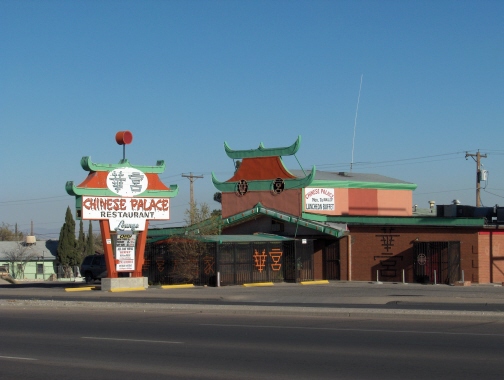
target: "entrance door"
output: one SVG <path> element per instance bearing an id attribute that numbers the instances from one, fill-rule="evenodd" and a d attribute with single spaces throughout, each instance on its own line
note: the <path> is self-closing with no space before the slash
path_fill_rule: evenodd
<path id="1" fill-rule="evenodd" d="M 339 241 L 332 242 L 323 249 L 323 258 L 325 273 L 325 280 L 340 280 L 340 262 Z"/>
<path id="2" fill-rule="evenodd" d="M 460 279 L 460 241 L 453 241 L 451 242 L 414 242 L 414 265 L 415 281 L 422 283 L 439 283 L 452 284 Z"/>

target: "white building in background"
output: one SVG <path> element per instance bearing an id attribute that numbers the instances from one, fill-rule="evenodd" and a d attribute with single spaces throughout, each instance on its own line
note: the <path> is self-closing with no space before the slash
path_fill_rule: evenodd
<path id="1" fill-rule="evenodd" d="M 36 240 L 35 236 L 26 236 L 25 240 L 20 242 L 16 241 L 0 241 L 0 267 L 5 268 L 12 278 L 20 280 L 26 279 L 31 280 L 43 280 L 47 279 L 56 272 L 55 264 L 57 255 L 58 240 Z"/>

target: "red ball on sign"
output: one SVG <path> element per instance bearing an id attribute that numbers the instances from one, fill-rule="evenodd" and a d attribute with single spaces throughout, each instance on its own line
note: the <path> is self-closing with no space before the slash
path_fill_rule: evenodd
<path id="1" fill-rule="evenodd" d="M 117 132 L 115 137 L 117 144 L 122 145 L 126 145 L 131 143 L 133 139 L 133 136 L 131 132 L 126 130 L 127 131 L 121 131 Z"/>

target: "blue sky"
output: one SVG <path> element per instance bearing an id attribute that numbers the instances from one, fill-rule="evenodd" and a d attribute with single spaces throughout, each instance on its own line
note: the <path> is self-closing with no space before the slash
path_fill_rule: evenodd
<path id="1" fill-rule="evenodd" d="M 481 198 L 484 206 L 504 204 L 503 158 L 504 82 L 504 1 L 244 1 L 77 1 L 46 1 L 0 0 L 0 167 L 3 179 L 0 192 L 0 221 L 29 233 L 31 220 L 36 234 L 44 238 L 57 238 L 68 205 L 74 212 L 74 198 L 66 194 L 64 187 L 68 179 L 80 184 L 87 174 L 80 166 L 81 156 L 90 156 L 95 163 L 117 163 L 122 157 L 122 148 L 113 140 L 117 131 L 130 130 L 134 137 L 125 154 L 133 165 L 154 165 L 160 158 L 166 161 L 165 184 L 179 184 L 180 194 L 172 200 L 172 218 L 165 226 L 183 226 L 189 199 L 189 180 L 181 174 L 204 175 L 194 183 L 196 201 L 218 209 L 210 174 L 213 170 L 220 181 L 231 177 L 234 163 L 224 154 L 224 140 L 234 149 L 253 149 L 262 141 L 267 148 L 291 145 L 300 134 L 302 141 L 297 157 L 303 167 L 334 171 L 352 171 L 379 174 L 418 184 L 413 201 L 421 207 L 428 207 L 429 199 L 445 205 L 458 198 L 463 204 L 475 205 L 476 165 L 472 158 L 465 160 L 465 152 L 488 154 L 481 162 L 490 174 Z M 284 159 L 287 167 L 298 170 L 298 162 L 292 157 Z"/>

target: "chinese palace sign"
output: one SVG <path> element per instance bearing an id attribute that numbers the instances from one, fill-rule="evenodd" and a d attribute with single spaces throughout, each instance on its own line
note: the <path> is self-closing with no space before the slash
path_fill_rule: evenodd
<path id="1" fill-rule="evenodd" d="M 85 180 L 76 187 L 72 181 L 66 182 L 66 190 L 69 195 L 75 196 L 77 220 L 99 220 L 109 278 L 116 278 L 120 272 L 130 272 L 132 277 L 142 277 L 142 268 L 144 261 L 144 252 L 149 220 L 168 220 L 170 216 L 170 199 L 178 194 L 178 185 L 165 186 L 159 178 L 159 174 L 163 173 L 165 169 L 165 161 L 158 161 L 156 166 L 133 166 L 123 155 L 123 159 L 117 164 L 94 164 L 89 157 L 82 157 L 81 162 L 82 168 L 89 173 Z M 121 131 L 116 134 L 116 142 L 120 145 L 125 145 L 132 142 L 132 134 L 128 131 Z"/>

